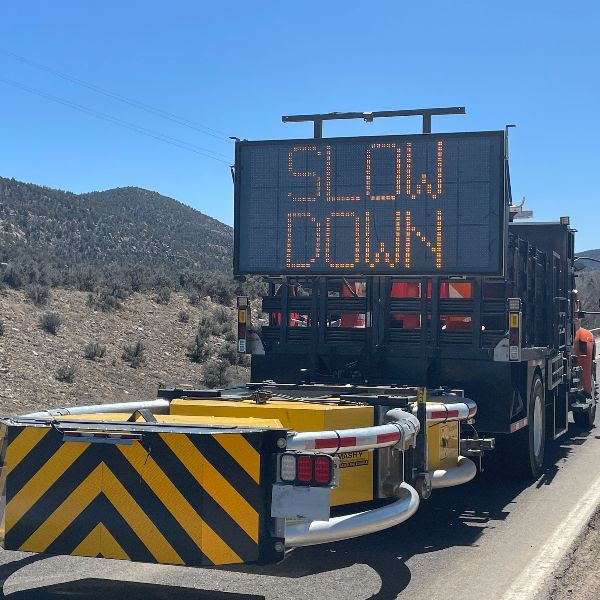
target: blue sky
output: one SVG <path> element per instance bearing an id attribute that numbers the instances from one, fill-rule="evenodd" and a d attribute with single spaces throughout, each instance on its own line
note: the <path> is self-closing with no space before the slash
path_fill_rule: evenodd
<path id="1" fill-rule="evenodd" d="M 158 191 L 232 224 L 232 185 L 228 165 L 234 148 L 221 134 L 251 139 L 311 136 L 309 124 L 281 124 L 282 114 L 465 105 L 468 115 L 434 118 L 433 131 L 499 129 L 514 122 L 510 145 L 513 198 L 524 197 L 538 220 L 553 220 L 568 213 L 579 232 L 577 249 L 599 248 L 600 242 L 594 218 L 598 216 L 600 153 L 600 51 L 598 39 L 600 12 L 597 2 L 399 2 L 256 2 L 128 1 L 5 0 L 0 10 L 3 25 L 0 46 L 0 175 L 78 192 L 133 185 Z M 148 104 L 219 132 L 213 137 L 110 98 L 8 56 L 4 50 L 137 101 Z M 126 122 L 219 154 L 223 162 L 162 142 L 15 87 L 14 83 L 78 104 Z M 325 135 L 419 132 L 418 118 L 326 124 Z"/>

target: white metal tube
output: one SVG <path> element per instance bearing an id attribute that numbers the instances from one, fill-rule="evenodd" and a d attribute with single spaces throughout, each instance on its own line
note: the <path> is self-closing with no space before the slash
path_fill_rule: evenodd
<path id="1" fill-rule="evenodd" d="M 415 489 L 406 483 L 400 483 L 397 495 L 398 500 L 386 506 L 368 511 L 332 518 L 327 521 L 315 521 L 286 524 L 285 543 L 287 547 L 298 547 L 333 542 L 374 533 L 397 525 L 407 520 L 417 511 L 419 504 L 419 496 Z"/>
<path id="2" fill-rule="evenodd" d="M 440 423 L 450 421 L 459 421 L 466 420 L 474 416 L 477 411 L 477 405 L 472 399 L 466 398 L 451 402 L 427 402 L 427 423 Z M 412 411 L 414 415 L 418 414 L 416 405 Z"/>
<path id="3" fill-rule="evenodd" d="M 341 452 L 359 451 L 376 448 L 380 448 L 398 445 L 403 449 L 416 443 L 416 436 L 419 430 L 419 424 L 418 419 L 409 413 L 402 411 L 398 411 L 394 414 L 398 419 L 388 424 L 362 428 L 294 433 L 288 439 L 287 448 L 290 450 L 317 451 L 329 454 L 334 454 Z"/>
<path id="4" fill-rule="evenodd" d="M 150 409 L 158 414 L 164 414 L 168 412 L 169 404 L 168 400 L 158 399 L 156 400 L 131 402 L 123 403 L 105 404 L 85 406 L 69 407 L 50 409 L 23 415 L 25 417 L 34 418 L 57 417 L 64 415 L 80 415 L 102 413 L 132 413 L 137 410 L 144 409 Z"/>
<path id="5" fill-rule="evenodd" d="M 457 466 L 452 468 L 435 470 L 432 474 L 432 489 L 439 489 L 461 485 L 470 481 L 475 477 L 477 471 L 475 463 L 467 457 L 459 456 Z"/>

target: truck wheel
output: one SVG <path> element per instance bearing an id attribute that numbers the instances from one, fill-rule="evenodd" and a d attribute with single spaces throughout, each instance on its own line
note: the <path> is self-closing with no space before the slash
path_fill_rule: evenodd
<path id="1" fill-rule="evenodd" d="M 528 400 L 528 427 L 505 437 L 502 441 L 504 466 L 513 477 L 520 479 L 536 479 L 541 473 L 543 468 L 545 449 L 546 427 L 544 386 L 541 378 L 537 373 L 533 379 Z"/>

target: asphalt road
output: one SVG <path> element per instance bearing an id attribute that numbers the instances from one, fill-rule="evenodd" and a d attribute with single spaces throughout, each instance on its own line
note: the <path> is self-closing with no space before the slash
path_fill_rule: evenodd
<path id="1" fill-rule="evenodd" d="M 18 600 L 28 599 L 45 600 L 71 599 L 102 600 L 117 598 L 152 600 L 216 600 L 303 599 L 336 600 L 408 598 L 412 600 L 465 597 L 482 599 L 501 599 L 546 544 L 560 534 L 565 518 L 591 485 L 600 481 L 600 426 L 587 434 L 574 429 L 558 443 L 550 445 L 548 465 L 539 481 L 528 485 L 502 480 L 484 473 L 469 484 L 453 489 L 435 491 L 432 496 L 408 522 L 380 534 L 328 545 L 295 550 L 282 565 L 267 567 L 240 567 L 232 569 L 197 569 L 67 557 L 44 558 L 17 552 L 0 551 L 0 578 L 3 597 Z"/>

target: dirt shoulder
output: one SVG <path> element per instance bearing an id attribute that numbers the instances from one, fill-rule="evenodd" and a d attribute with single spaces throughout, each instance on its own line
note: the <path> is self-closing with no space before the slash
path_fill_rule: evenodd
<path id="1" fill-rule="evenodd" d="M 566 571 L 556 579 L 554 588 L 550 596 L 551 600 L 598 600 L 600 595 L 600 513 L 599 511 L 590 522 L 585 533 L 581 538 L 571 557 Z"/>
<path id="2" fill-rule="evenodd" d="M 214 306 L 208 299 L 197 306 L 190 306 L 185 296 L 173 293 L 167 305 L 156 304 L 152 295 L 136 294 L 124 302 L 120 310 L 108 313 L 92 309 L 86 305 L 87 294 L 79 291 L 54 289 L 47 306 L 35 307 L 22 293 L 9 290 L 0 294 L 0 318 L 4 323 L 4 335 L 0 336 L 0 416 L 22 414 L 36 409 L 69 405 L 130 401 L 155 398 L 158 386 L 202 388 L 201 365 L 191 362 L 186 355 L 187 347 L 193 338 L 200 317 L 211 312 Z M 135 369 L 122 360 L 123 345 L 144 341 L 146 363 Z M 63 321 L 56 336 L 40 330 L 39 319 L 46 312 L 57 312 Z M 84 347 L 90 342 L 99 342 L 106 347 L 106 357 L 92 361 L 84 358 Z M 74 383 L 59 382 L 56 377 L 57 370 L 68 363 L 77 367 Z M 239 380 L 246 380 L 248 371 L 238 366 Z M 179 321 L 180 310 L 189 313 L 189 322 Z"/>

